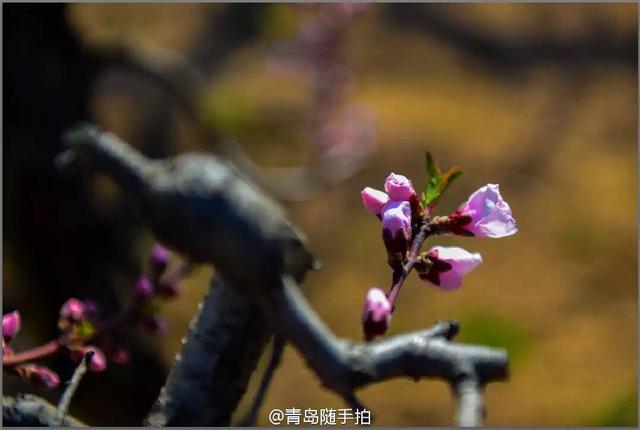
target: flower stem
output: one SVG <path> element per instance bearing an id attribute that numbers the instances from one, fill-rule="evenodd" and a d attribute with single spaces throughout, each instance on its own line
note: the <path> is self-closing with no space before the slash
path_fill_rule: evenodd
<path id="1" fill-rule="evenodd" d="M 392 279 L 392 285 L 388 297 L 389 301 L 393 307 L 400 290 L 409 274 L 413 269 L 418 260 L 417 257 L 425 241 L 432 233 L 428 211 L 422 220 L 421 226 L 413 241 L 411 249 L 406 262 L 401 269 L 394 271 Z"/>
<path id="2" fill-rule="evenodd" d="M 51 355 L 57 352 L 63 345 L 62 339 L 59 338 L 39 346 L 14 354 L 6 356 L 3 356 L 3 367 L 16 365 L 17 364 Z"/>

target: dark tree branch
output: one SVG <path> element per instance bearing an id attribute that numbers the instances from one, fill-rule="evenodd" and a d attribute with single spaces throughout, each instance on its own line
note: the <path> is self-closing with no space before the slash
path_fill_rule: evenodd
<path id="1" fill-rule="evenodd" d="M 266 324 L 260 310 L 236 289 L 223 280 L 220 275 L 216 275 L 212 281 L 210 289 L 196 316 L 191 323 L 184 344 L 168 377 L 166 384 L 146 420 L 148 426 L 226 426 L 230 424 L 231 416 L 246 389 L 249 379 L 272 332 L 271 328 Z"/>
<path id="2" fill-rule="evenodd" d="M 282 337 L 276 334 L 273 339 L 272 354 L 251 407 L 248 414 L 240 423 L 241 426 L 255 426 L 257 415 L 262 404 L 267 391 L 272 379 L 279 364 L 283 353 L 286 342 Z"/>
<path id="3" fill-rule="evenodd" d="M 396 377 L 439 378 L 448 381 L 460 398 L 460 416 L 464 423 L 476 423 L 478 404 L 465 381 L 472 381 L 479 386 L 507 378 L 508 359 L 505 350 L 449 342 L 457 330 L 457 324 L 441 323 L 431 329 L 364 344 L 356 344 L 335 337 L 309 306 L 297 287 L 313 263 L 313 257 L 306 248 L 304 237 L 289 219 L 285 211 L 230 166 L 212 157 L 185 154 L 172 160 L 153 162 L 140 155 L 114 136 L 90 127 L 76 130 L 68 144 L 79 162 L 110 175 L 127 191 L 139 197 L 140 204 L 161 209 L 147 212 L 149 224 L 157 235 L 194 261 L 213 263 L 229 282 L 211 290 L 199 315 L 192 325 L 184 347 L 148 420 L 150 425 L 211 425 L 218 422 L 226 424 L 246 386 L 247 381 L 272 330 L 295 346 L 326 387 L 341 396 L 350 404 L 355 404 L 354 391 L 367 385 Z"/>
<path id="4" fill-rule="evenodd" d="M 2 425 L 6 427 L 29 427 L 52 426 L 57 426 L 57 408 L 44 399 L 34 395 L 19 395 L 15 397 L 4 396 L 2 401 L 3 411 L 3 416 Z M 86 427 L 87 425 L 77 419 L 66 415 L 60 425 L 75 427 Z"/>

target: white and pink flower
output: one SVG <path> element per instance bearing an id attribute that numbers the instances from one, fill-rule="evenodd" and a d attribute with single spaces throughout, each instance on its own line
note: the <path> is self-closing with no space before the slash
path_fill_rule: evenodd
<path id="1" fill-rule="evenodd" d="M 451 233 L 479 237 L 501 238 L 515 234 L 518 230 L 509 205 L 502 197 L 499 189 L 499 185 L 495 184 L 489 184 L 475 191 L 465 203 L 461 205 L 457 211 L 450 216 Z"/>
<path id="2" fill-rule="evenodd" d="M 367 293 L 363 309 L 362 319 L 365 337 L 368 341 L 384 334 L 390 325 L 391 317 L 393 307 L 389 301 L 387 296 L 381 288 L 373 287 Z"/>
<path id="3" fill-rule="evenodd" d="M 451 290 L 459 288 L 462 284 L 463 276 L 473 270 L 481 264 L 483 260 L 479 253 L 471 253 L 459 247 L 452 247 L 434 246 L 427 253 L 427 258 L 433 263 L 427 273 L 420 273 L 420 278 L 443 290 Z"/>

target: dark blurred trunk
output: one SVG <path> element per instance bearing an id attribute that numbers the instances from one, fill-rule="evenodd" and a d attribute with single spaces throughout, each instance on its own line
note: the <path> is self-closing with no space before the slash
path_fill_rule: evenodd
<path id="1" fill-rule="evenodd" d="M 61 135 L 70 126 L 89 118 L 90 84 L 95 63 L 84 51 L 67 23 L 64 4 L 8 4 L 3 7 L 4 57 L 3 83 L 4 95 L 3 209 L 4 262 L 4 310 L 22 309 L 25 319 L 38 317 L 37 326 L 47 331 L 34 335 L 36 339 L 44 340 L 55 336 L 58 307 L 70 296 L 95 299 L 107 313 L 116 310 L 120 305 L 107 275 L 115 271 L 132 280 L 139 266 L 132 246 L 140 230 L 136 217 L 127 207 L 117 208 L 118 220 L 108 219 L 90 202 L 87 182 L 75 177 L 63 177 L 55 169 L 53 159 L 62 149 Z M 139 424 L 151 404 L 162 382 L 164 373 L 159 360 L 147 347 L 133 354 L 133 367 L 118 369 L 116 364 L 107 374 L 91 376 L 74 400 L 72 412 L 94 424 L 111 425 Z M 52 366 L 60 371 L 63 379 L 69 377 L 72 369 L 64 358 L 58 358 Z M 5 393 L 12 391 L 11 378 L 5 378 Z M 53 391 L 48 398 L 56 399 L 60 391 Z"/>

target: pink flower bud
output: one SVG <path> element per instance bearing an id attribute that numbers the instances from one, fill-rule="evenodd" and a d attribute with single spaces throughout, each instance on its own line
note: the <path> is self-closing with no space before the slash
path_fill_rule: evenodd
<path id="1" fill-rule="evenodd" d="M 499 238 L 509 236 L 515 234 L 518 230 L 509 205 L 503 199 L 500 193 L 499 185 L 495 184 L 489 184 L 475 191 L 469 198 L 450 218 L 462 218 L 457 220 L 458 226 L 452 232 L 459 234 L 481 237 Z"/>
<path id="2" fill-rule="evenodd" d="M 380 216 L 383 208 L 385 204 L 389 201 L 389 196 L 385 193 L 381 191 L 368 187 L 367 187 L 361 191 L 362 200 L 365 207 L 369 212 L 375 215 Z"/>
<path id="3" fill-rule="evenodd" d="M 385 182 L 385 189 L 391 199 L 391 200 L 404 201 L 409 201 L 412 197 L 416 195 L 415 191 L 410 180 L 402 175 L 396 175 L 395 173 L 391 173 L 387 178 Z"/>
<path id="4" fill-rule="evenodd" d="M 75 298 L 70 298 L 63 305 L 60 310 L 60 318 L 69 320 L 72 322 L 78 322 L 83 320 L 85 315 L 85 304 L 81 301 Z"/>
<path id="5" fill-rule="evenodd" d="M 84 300 L 84 312 L 85 316 L 92 318 L 94 318 L 98 316 L 99 311 L 99 307 L 95 301 L 93 300 Z"/>
<path id="6" fill-rule="evenodd" d="M 141 321 L 142 327 L 146 332 L 152 335 L 161 335 L 166 333 L 167 328 L 167 324 L 165 319 L 159 316 L 149 316 L 151 317 L 146 317 Z"/>
<path id="7" fill-rule="evenodd" d="M 155 244 L 152 248 L 149 257 L 149 262 L 151 270 L 154 276 L 158 276 L 162 274 L 168 265 L 171 255 L 168 249 L 163 246 L 159 244 Z"/>
<path id="8" fill-rule="evenodd" d="M 21 317 L 19 311 L 14 311 L 7 314 L 2 317 L 2 335 L 5 342 L 10 342 L 13 338 L 19 332 L 21 325 Z"/>
<path id="9" fill-rule="evenodd" d="M 428 272 L 419 274 L 421 278 L 444 290 L 451 290 L 456 289 L 461 286 L 463 275 L 471 271 L 480 265 L 483 261 L 481 255 L 477 253 L 471 253 L 459 247 L 449 247 L 435 246 L 428 251 L 427 256 L 432 264 Z"/>
<path id="10" fill-rule="evenodd" d="M 146 276 L 141 276 L 137 281 L 135 286 L 134 295 L 138 298 L 143 299 L 149 297 L 154 294 L 154 290 L 153 285 L 150 279 Z"/>
<path id="11" fill-rule="evenodd" d="M 47 368 L 34 365 L 26 365 L 21 367 L 19 373 L 26 379 L 33 384 L 40 387 L 53 388 L 60 384 L 60 379 L 57 373 Z"/>
<path id="12" fill-rule="evenodd" d="M 181 285 L 179 281 L 173 280 L 174 281 L 162 282 L 158 283 L 158 289 L 157 291 L 160 296 L 168 298 L 176 297 L 179 293 L 181 289 Z"/>
<path id="13" fill-rule="evenodd" d="M 104 371 L 107 367 L 107 361 L 103 352 L 98 348 L 94 346 L 86 346 L 75 349 L 71 351 L 71 358 L 74 362 L 79 363 L 85 356 L 89 352 L 94 352 L 89 362 L 89 369 L 94 372 L 100 372 Z"/>
<path id="14" fill-rule="evenodd" d="M 388 299 L 386 294 L 380 289 L 375 287 L 370 289 L 367 293 L 364 304 L 362 318 L 364 333 L 366 340 L 370 340 L 376 337 L 384 334 L 390 325 L 392 309 L 392 306 Z"/>
<path id="15" fill-rule="evenodd" d="M 412 229 L 411 224 L 411 207 L 409 202 L 405 201 L 391 201 L 384 207 L 382 217 L 383 239 L 388 252 L 391 258 L 402 258 L 407 252 Z"/>
<path id="16" fill-rule="evenodd" d="M 109 360 L 110 361 L 117 364 L 126 364 L 130 361 L 130 356 L 128 350 L 122 347 L 110 345 L 105 350 Z"/>

